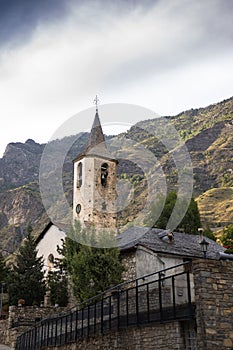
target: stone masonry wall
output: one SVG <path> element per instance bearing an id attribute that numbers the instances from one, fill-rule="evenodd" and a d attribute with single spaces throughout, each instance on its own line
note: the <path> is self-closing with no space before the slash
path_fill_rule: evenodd
<path id="1" fill-rule="evenodd" d="M 6 341 L 8 326 L 8 320 L 0 320 L 0 344 L 4 343 Z"/>
<path id="2" fill-rule="evenodd" d="M 196 311 L 196 318 L 198 342 L 198 349 L 201 350 L 232 350 L 233 348 L 233 262 L 208 260 L 198 260 L 193 262 L 193 268 L 195 289 Z"/>
<path id="3" fill-rule="evenodd" d="M 53 348 L 48 348 L 52 350 L 113 350 L 111 349 L 126 350 L 185 350 L 181 327 L 179 322 L 169 322 L 171 323 L 160 324 L 156 324 L 152 326 L 128 328 L 117 331 L 101 336 L 88 338 L 80 341 L 76 344 L 70 344 L 65 346 Z"/>
<path id="4" fill-rule="evenodd" d="M 9 315 L 8 320 L 4 321 L 7 325 L 7 329 L 2 336 L 2 343 L 10 345 L 13 347 L 15 346 L 16 338 L 23 333 L 32 327 L 35 322 L 43 318 L 54 315 L 55 314 L 59 314 L 66 309 L 61 307 L 56 308 L 52 307 L 43 307 L 31 306 L 21 307 L 11 306 L 9 309 Z M 30 324 L 31 321 L 31 326 Z"/>
<path id="5" fill-rule="evenodd" d="M 137 277 L 136 274 L 136 256 L 134 251 L 123 255 L 122 260 L 122 264 L 124 267 L 124 271 L 122 275 L 123 281 L 129 281 L 134 279 Z"/>

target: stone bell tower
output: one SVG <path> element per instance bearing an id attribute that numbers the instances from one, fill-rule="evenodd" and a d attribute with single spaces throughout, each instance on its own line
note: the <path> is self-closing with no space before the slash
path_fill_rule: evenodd
<path id="1" fill-rule="evenodd" d="M 103 228 L 116 228 L 116 195 L 116 183 L 117 161 L 109 152 L 106 145 L 99 117 L 97 103 L 96 105 L 96 112 L 94 120 L 87 144 L 84 152 L 77 157 L 74 161 L 74 177 L 73 200 L 73 218 L 79 220 L 82 225 L 88 226 L 92 225 L 98 229 Z"/>

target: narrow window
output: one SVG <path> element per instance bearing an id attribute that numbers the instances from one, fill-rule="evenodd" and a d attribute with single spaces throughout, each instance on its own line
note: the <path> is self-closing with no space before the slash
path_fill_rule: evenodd
<path id="1" fill-rule="evenodd" d="M 81 161 L 78 165 L 77 170 L 77 188 L 80 188 L 82 185 L 82 164 Z"/>
<path id="2" fill-rule="evenodd" d="M 101 185 L 104 187 L 108 186 L 107 185 L 108 169 L 108 165 L 107 163 L 103 163 L 101 166 Z"/>
<path id="3" fill-rule="evenodd" d="M 48 260 L 50 263 L 54 263 L 54 256 L 51 252 L 48 257 Z"/>
<path id="4" fill-rule="evenodd" d="M 48 257 L 48 266 L 50 269 L 54 267 L 54 259 L 55 261 L 54 256 L 51 252 Z"/>

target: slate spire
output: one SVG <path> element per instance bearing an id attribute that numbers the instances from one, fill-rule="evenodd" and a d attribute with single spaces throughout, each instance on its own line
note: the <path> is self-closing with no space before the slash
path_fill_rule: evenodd
<path id="1" fill-rule="evenodd" d="M 74 162 L 88 155 L 89 156 L 96 156 L 101 157 L 107 159 L 115 160 L 114 156 L 110 153 L 107 147 L 100 120 L 98 110 L 98 103 L 99 101 L 97 95 L 94 101 L 94 102 L 96 106 L 96 111 L 94 120 L 85 149 L 84 150 L 75 160 L 74 158 Z"/>
<path id="2" fill-rule="evenodd" d="M 105 140 L 102 128 L 99 117 L 98 110 L 97 108 L 94 120 L 90 134 L 88 140 L 85 151 L 85 153 L 89 151 L 97 146 L 101 144 L 102 147 L 106 148 Z"/>

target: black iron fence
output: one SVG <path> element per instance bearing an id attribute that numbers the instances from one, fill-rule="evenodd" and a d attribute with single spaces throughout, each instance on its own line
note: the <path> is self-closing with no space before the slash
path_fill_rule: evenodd
<path id="1" fill-rule="evenodd" d="M 179 319 L 184 320 L 194 317 L 194 304 L 192 301 L 192 283 L 191 264 L 187 262 L 158 272 L 143 276 L 134 280 L 116 286 L 88 300 L 72 309 L 68 312 L 41 320 L 32 328 L 17 338 L 16 350 L 30 350 L 45 349 L 51 346 L 59 346 L 77 341 L 85 337 L 106 333 L 114 329 L 118 329 L 134 325 L 139 325 L 157 322 L 166 322 Z"/>

